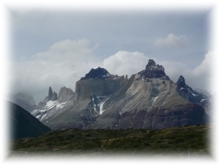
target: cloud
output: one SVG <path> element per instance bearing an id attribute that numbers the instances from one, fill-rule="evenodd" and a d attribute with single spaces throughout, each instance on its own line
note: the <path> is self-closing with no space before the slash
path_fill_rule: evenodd
<path id="1" fill-rule="evenodd" d="M 177 36 L 173 35 L 175 34 L 170 33 L 166 38 L 161 38 L 157 39 L 154 43 L 154 45 L 158 47 L 173 48 L 179 47 L 187 45 L 189 41 L 187 37 L 183 35 Z"/>
<path id="2" fill-rule="evenodd" d="M 213 63 L 214 57 L 214 53 L 211 51 L 209 51 L 205 56 L 205 58 L 201 63 L 200 65 L 196 67 L 193 71 L 194 75 L 198 77 L 201 76 L 207 77 L 208 75 L 208 77 L 212 76 L 211 74 Z"/>
<path id="3" fill-rule="evenodd" d="M 211 77 L 209 68 L 212 64 L 212 59 L 213 55 L 212 52 L 208 52 L 201 64 L 194 69 L 190 69 L 184 64 L 171 61 L 162 61 L 139 52 L 120 51 L 110 56 L 102 61 L 97 58 L 93 53 L 98 48 L 99 44 L 91 44 L 89 40 L 85 39 L 78 40 L 65 40 L 55 43 L 49 47 L 47 51 L 34 55 L 32 59 L 27 59 L 23 58 L 18 62 L 11 62 L 9 79 L 11 83 L 11 93 L 16 93 L 20 91 L 24 91 L 32 93 L 37 103 L 42 100 L 47 96 L 49 86 L 58 93 L 61 87 L 65 86 L 75 90 L 75 83 L 93 68 L 102 67 L 106 68 L 111 74 L 126 75 L 130 76 L 139 72 L 140 71 L 145 69 L 149 59 L 154 59 L 156 63 L 164 66 L 166 74 L 175 82 L 177 81 L 180 75 L 184 76 L 187 84 L 193 88 L 199 88 L 209 90 L 208 84 Z"/>
<path id="4" fill-rule="evenodd" d="M 105 59 L 103 63 L 103 67 L 107 69 L 111 74 L 125 75 L 126 74 L 129 76 L 138 72 L 144 69 L 149 59 L 149 58 L 142 53 L 138 52 L 119 51 L 115 54 Z"/>
<path id="5" fill-rule="evenodd" d="M 204 60 L 201 63 L 201 64 L 194 69 L 193 72 L 192 72 L 195 77 L 195 79 L 194 83 L 198 83 L 198 80 L 201 81 L 200 83 L 202 89 L 203 86 L 203 88 L 208 85 L 209 87 L 209 91 L 214 92 L 212 88 L 212 83 L 214 75 L 213 72 L 214 67 L 213 69 L 214 59 L 214 52 L 210 51 L 205 55 L 205 56 Z"/>
<path id="6" fill-rule="evenodd" d="M 27 60 L 23 59 L 19 62 L 15 62 L 11 63 L 10 75 L 9 77 L 11 83 L 12 94 L 21 91 L 26 91 L 33 94 L 35 99 L 37 103 L 46 97 L 49 86 L 58 93 L 60 88 L 64 85 L 74 90 L 75 86 L 75 82 L 85 75 L 91 68 L 100 66 L 102 63 L 93 55 L 93 51 L 98 47 L 98 44 L 93 45 L 86 39 L 82 39 L 78 40 L 66 40 L 55 43 L 50 47 L 47 51 L 39 53 L 33 56 L 32 60 Z"/>

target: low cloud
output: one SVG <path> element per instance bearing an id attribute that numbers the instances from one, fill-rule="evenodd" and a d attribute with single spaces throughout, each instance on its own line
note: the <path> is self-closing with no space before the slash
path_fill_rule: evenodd
<path id="1" fill-rule="evenodd" d="M 138 52 L 119 51 L 115 54 L 105 59 L 103 63 L 103 67 L 107 69 L 111 74 L 125 75 L 126 74 L 129 76 L 138 72 L 144 69 L 149 59 L 149 58 L 142 53 Z"/>
<path id="2" fill-rule="evenodd" d="M 201 64 L 194 69 L 193 72 L 192 72 L 195 77 L 194 80 L 195 80 L 194 83 L 197 84 L 199 79 L 200 83 L 198 84 L 202 85 L 199 87 L 202 89 L 206 87 L 208 84 L 209 89 L 208 90 L 212 92 L 214 92 L 212 88 L 212 83 L 214 76 L 214 70 L 213 66 L 214 62 L 214 52 L 210 51 L 205 55 L 205 56 L 204 60 L 201 63 Z"/>
<path id="3" fill-rule="evenodd" d="M 60 88 L 64 86 L 68 87 L 74 90 L 75 86 L 75 82 L 85 75 L 91 68 L 100 66 L 102 63 L 92 54 L 94 49 L 98 48 L 98 44 L 93 45 L 86 39 L 81 39 L 76 41 L 70 40 L 65 40 L 54 44 L 47 50 L 49 51 L 39 53 L 33 56 L 31 60 L 22 59 L 22 61 L 14 63 L 11 63 L 11 67 L 10 71 L 11 73 L 9 77 L 11 84 L 12 94 L 21 91 L 25 91 L 33 94 L 35 99 L 37 103 L 46 97 L 48 90 L 49 86 L 58 93 Z"/>
<path id="4" fill-rule="evenodd" d="M 212 64 L 212 59 L 213 55 L 212 52 L 208 52 L 204 57 L 204 59 L 199 66 L 195 67 L 195 69 L 189 69 L 185 64 L 169 61 L 162 61 L 136 51 L 137 52 L 120 51 L 110 56 L 102 61 L 97 58 L 92 52 L 100 45 L 98 44 L 92 44 L 86 39 L 82 39 L 80 40 L 66 40 L 53 44 L 47 51 L 36 54 L 31 60 L 24 58 L 18 62 L 11 62 L 9 80 L 11 83 L 11 93 L 16 93 L 20 91 L 28 92 L 32 94 L 37 104 L 47 96 L 49 86 L 58 93 L 61 87 L 65 86 L 75 90 L 75 83 L 93 68 L 102 67 L 106 68 L 111 74 L 126 75 L 130 76 L 139 72 L 140 71 L 145 69 L 149 59 L 154 59 L 157 64 L 164 66 L 166 73 L 175 83 L 180 75 L 184 76 L 187 84 L 193 88 L 199 88 L 208 90 L 210 89 L 208 85 L 211 80 L 210 67 Z"/>
<path id="5" fill-rule="evenodd" d="M 184 46 L 186 46 L 187 45 L 189 41 L 187 37 L 183 35 L 177 36 L 171 33 L 165 38 L 161 38 L 157 39 L 154 43 L 154 45 L 158 47 L 173 48 Z"/>

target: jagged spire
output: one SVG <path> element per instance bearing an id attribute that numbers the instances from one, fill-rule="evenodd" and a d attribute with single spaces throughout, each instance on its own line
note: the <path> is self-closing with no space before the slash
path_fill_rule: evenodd
<path id="1" fill-rule="evenodd" d="M 51 87 L 49 87 L 48 96 L 48 100 L 54 100 L 52 101 L 57 100 L 57 93 L 55 91 L 53 92 Z"/>
<path id="2" fill-rule="evenodd" d="M 52 88 L 50 86 L 49 88 L 48 94 L 48 98 L 50 101 L 53 96 Z"/>
<path id="3" fill-rule="evenodd" d="M 186 86 L 185 81 L 185 79 L 181 74 L 177 82 L 178 88 L 185 87 Z"/>

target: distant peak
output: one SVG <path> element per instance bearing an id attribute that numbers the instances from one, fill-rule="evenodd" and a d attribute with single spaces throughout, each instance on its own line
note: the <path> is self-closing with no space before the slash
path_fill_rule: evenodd
<path id="1" fill-rule="evenodd" d="M 92 68 L 89 72 L 89 73 L 86 74 L 85 77 L 81 78 L 81 80 L 84 79 L 94 78 L 103 79 L 109 77 L 111 77 L 111 75 L 106 69 L 99 67 L 95 69 Z"/>
<path id="2" fill-rule="evenodd" d="M 186 86 L 185 81 L 185 79 L 181 74 L 177 82 L 178 88 L 185 87 Z"/>
<path id="3" fill-rule="evenodd" d="M 185 83 L 185 79 L 181 74 L 178 80 L 178 81 L 183 82 Z"/>

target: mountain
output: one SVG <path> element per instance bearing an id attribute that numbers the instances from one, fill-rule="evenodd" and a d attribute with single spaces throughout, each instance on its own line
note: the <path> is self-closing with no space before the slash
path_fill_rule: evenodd
<path id="1" fill-rule="evenodd" d="M 68 105 L 63 106 L 62 109 L 56 108 L 56 110 L 53 109 L 51 114 L 47 118 L 41 117 L 40 119 L 38 115 L 42 109 L 33 110 L 37 113 L 31 113 L 35 116 L 42 122 L 49 127 L 53 129 L 65 129 L 69 128 L 92 129 L 120 129 L 135 128 L 158 129 L 177 126 L 193 125 L 206 123 L 208 118 L 208 117 L 204 109 L 209 107 L 204 101 L 208 98 L 193 89 L 186 84 L 183 76 L 181 76 L 175 84 L 165 73 L 165 68 L 161 65 L 156 64 L 154 60 L 150 59 L 144 70 L 132 75 L 129 79 L 123 76 L 112 75 L 104 68 L 91 69 L 89 73 L 76 82 L 75 90 L 75 94 L 73 98 L 69 100 Z M 48 114 L 52 110 L 42 110 Z M 46 105 L 48 105 L 48 99 L 47 101 Z"/>
<path id="2" fill-rule="evenodd" d="M 57 95 L 57 94 L 54 90 L 53 92 L 51 87 L 49 87 L 48 95 L 44 100 L 40 102 L 32 112 L 33 117 L 34 116 L 41 121 L 47 122 L 47 119 L 51 117 L 50 116 L 56 115 L 57 111 L 59 111 L 63 109 L 65 107 L 69 105 L 70 101 L 71 100 L 73 99 L 75 94 L 74 93 L 70 88 L 66 88 L 65 86 L 60 89 L 58 96 Z"/>
<path id="3" fill-rule="evenodd" d="M 20 92 L 11 96 L 10 101 L 20 106 L 24 109 L 28 111 L 29 112 L 31 112 L 34 108 L 35 110 L 36 105 L 34 99 L 32 95 L 26 92 Z"/>
<path id="4" fill-rule="evenodd" d="M 50 129 L 46 126 L 44 125 L 38 120 L 28 112 L 21 107 L 13 103 L 7 101 L 10 113 L 10 119 L 11 133 L 11 139 L 17 139 L 27 137 L 36 137 L 40 135 L 50 131 Z"/>

